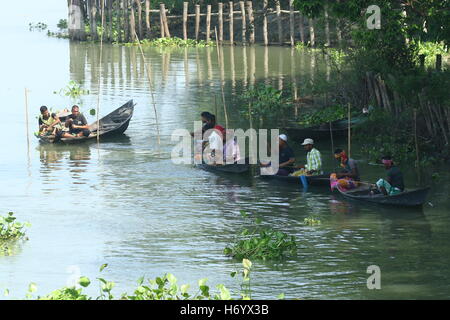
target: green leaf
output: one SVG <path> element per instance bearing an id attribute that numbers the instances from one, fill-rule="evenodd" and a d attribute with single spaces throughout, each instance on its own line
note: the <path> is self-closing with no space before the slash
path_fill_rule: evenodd
<path id="1" fill-rule="evenodd" d="M 37 285 L 34 283 L 30 283 L 28 288 L 28 292 L 32 293 L 37 291 Z"/>
<path id="2" fill-rule="evenodd" d="M 94 109 L 90 109 L 90 114 L 91 116 L 95 116 L 96 114 L 96 110 Z"/>
<path id="3" fill-rule="evenodd" d="M 102 264 L 100 268 L 100 272 L 101 272 L 109 265 L 107 264 Z"/>
<path id="4" fill-rule="evenodd" d="M 176 277 L 172 274 L 168 273 L 166 276 L 170 284 L 172 284 L 172 285 L 176 283 L 177 281 Z"/>
<path id="5" fill-rule="evenodd" d="M 252 262 L 251 261 L 247 259 L 243 259 L 242 263 L 244 268 L 250 270 L 252 265 Z"/>
<path id="6" fill-rule="evenodd" d="M 89 286 L 91 282 L 90 282 L 89 278 L 82 276 L 84 277 L 80 277 L 78 283 L 83 287 L 87 287 Z"/>

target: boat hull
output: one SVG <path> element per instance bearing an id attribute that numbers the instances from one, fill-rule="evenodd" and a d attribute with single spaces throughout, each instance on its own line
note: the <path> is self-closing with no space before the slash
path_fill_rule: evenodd
<path id="1" fill-rule="evenodd" d="M 339 193 L 345 198 L 353 200 L 369 202 L 378 204 L 394 206 L 411 207 L 418 207 L 423 206 L 426 200 L 430 188 L 424 188 L 406 191 L 395 195 L 391 195 L 387 196 L 380 194 L 371 195 L 369 190 L 367 187 L 363 187 L 348 191 L 343 191 L 342 189 L 338 188 Z"/>

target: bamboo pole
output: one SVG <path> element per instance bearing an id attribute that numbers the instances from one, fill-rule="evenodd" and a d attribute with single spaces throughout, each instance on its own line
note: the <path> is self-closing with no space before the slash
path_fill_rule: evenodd
<path id="1" fill-rule="evenodd" d="M 103 50 L 103 39 L 104 17 L 104 1 L 102 0 L 101 10 L 102 14 L 102 18 L 101 19 L 102 23 L 101 28 L 102 26 L 102 32 L 100 38 L 100 47 L 99 68 L 99 73 L 98 86 L 97 105 L 97 109 L 96 113 L 97 119 L 96 124 L 97 122 L 97 143 L 99 143 L 100 139 L 100 120 L 99 116 L 100 112 L 100 99 L 102 91 L 101 92 L 102 88 L 101 81 L 102 77 L 101 73 L 103 65 L 102 66 Z"/>
<path id="2" fill-rule="evenodd" d="M 230 19 L 229 26 L 229 31 L 230 35 L 229 36 L 231 45 L 234 45 L 234 7 L 233 7 L 234 5 L 232 1 L 230 1 L 229 4 L 229 21 Z"/>
<path id="3" fill-rule="evenodd" d="M 195 37 L 197 42 L 199 40 L 199 36 L 200 20 L 200 5 L 195 5 Z"/>
<path id="4" fill-rule="evenodd" d="M 251 1 L 247 1 L 247 9 L 249 22 L 250 34 L 250 44 L 255 44 L 255 21 L 253 9 L 253 2 Z"/>
<path id="5" fill-rule="evenodd" d="M 151 32 L 150 15 L 150 0 L 145 0 L 145 12 L 146 30 L 146 37 L 149 38 L 151 37 Z"/>
<path id="6" fill-rule="evenodd" d="M 264 0 L 263 7 L 263 35 L 264 45 L 267 46 L 268 46 L 269 42 L 268 35 L 268 20 L 267 16 L 268 4 L 268 0 Z"/>
<path id="7" fill-rule="evenodd" d="M 236 73 L 235 64 L 234 47 L 230 47 L 230 61 L 231 77 L 231 81 L 233 92 L 236 87 Z"/>
<path id="8" fill-rule="evenodd" d="M 290 39 L 291 47 L 294 47 L 295 45 L 295 28 L 294 13 L 294 9 L 293 4 L 294 0 L 290 0 L 289 2 L 290 16 Z"/>
<path id="9" fill-rule="evenodd" d="M 138 20 L 137 18 L 138 28 L 138 32 L 139 38 L 141 38 L 143 37 L 142 20 L 142 5 L 140 0 L 135 0 L 135 3 L 137 7 L 137 14 Z"/>
<path id="10" fill-rule="evenodd" d="M 138 46 L 144 63 L 148 80 L 150 89 L 152 103 L 155 116 L 155 120 L 156 124 L 157 132 L 158 145 L 160 145 L 160 134 L 159 123 L 156 105 L 154 96 L 154 92 L 153 83 L 151 79 L 151 69 L 149 65 L 145 61 L 145 56 L 141 45 L 138 36 L 135 34 L 138 40 Z"/>
<path id="11" fill-rule="evenodd" d="M 219 34 L 219 40 L 220 44 L 222 44 L 224 39 L 223 20 L 223 3 L 221 2 L 219 3 L 218 4 L 218 16 Z"/>
<path id="12" fill-rule="evenodd" d="M 212 7 L 211 5 L 207 5 L 207 9 L 206 24 L 206 42 L 208 43 L 210 42 L 211 32 L 211 7 Z"/>
<path id="13" fill-rule="evenodd" d="M 187 26 L 188 16 L 188 7 L 189 3 L 188 2 L 184 2 L 183 5 L 183 35 L 185 42 L 188 38 Z"/>
<path id="14" fill-rule="evenodd" d="M 161 10 L 163 18 L 165 32 L 165 36 L 169 38 L 171 37 L 170 30 L 169 32 L 168 20 L 167 20 L 165 4 L 163 3 L 161 3 L 162 10 L 161 8 Z"/>
<path id="15" fill-rule="evenodd" d="M 311 47 L 315 47 L 315 34 L 314 21 L 311 17 L 309 20 L 310 39 L 310 43 Z"/>
<path id="16" fill-rule="evenodd" d="M 28 107 L 28 90 L 26 87 L 24 91 L 25 93 L 25 124 L 26 130 L 27 144 L 28 156 L 29 154 L 30 146 L 29 129 L 29 124 Z"/>
<path id="17" fill-rule="evenodd" d="M 164 23 L 162 10 L 162 6 L 160 6 L 160 30 L 161 38 L 164 38 L 165 36 L 165 28 Z"/>
<path id="18" fill-rule="evenodd" d="M 349 102 L 348 104 L 348 158 L 352 157 L 351 156 L 351 106 Z"/>
<path id="19" fill-rule="evenodd" d="M 224 82 L 222 78 L 220 82 L 221 84 L 221 89 L 223 106 L 224 110 L 225 122 L 225 126 L 227 129 L 229 128 L 228 123 L 228 117 L 226 104 L 224 90 Z M 218 41 L 217 28 L 215 28 L 216 45 L 217 49 L 218 59 L 219 68 L 222 70 L 224 66 L 223 66 L 221 58 L 220 59 L 221 53 L 221 48 L 219 45 Z"/>
<path id="20" fill-rule="evenodd" d="M 326 41 L 325 46 L 329 47 L 331 45 L 330 36 L 329 18 L 328 10 L 328 6 L 326 4 L 324 7 L 325 29 L 325 31 Z"/>
<path id="21" fill-rule="evenodd" d="M 277 23 L 278 25 L 278 33 L 279 45 L 283 45 L 283 32 L 282 25 L 281 12 L 281 8 L 279 2 L 278 3 L 276 6 Z"/>
<path id="22" fill-rule="evenodd" d="M 245 5 L 244 1 L 240 1 L 241 14 L 242 26 L 242 43 L 245 44 L 247 43 L 246 34 L 246 20 Z"/>
<path id="23" fill-rule="evenodd" d="M 420 163 L 419 160 L 419 149 L 417 137 L 417 110 L 418 109 L 414 108 L 414 131 L 416 155 L 416 167 L 418 168 Z"/>

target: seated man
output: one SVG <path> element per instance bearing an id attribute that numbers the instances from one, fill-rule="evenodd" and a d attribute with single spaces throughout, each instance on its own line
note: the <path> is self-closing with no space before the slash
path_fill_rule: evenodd
<path id="1" fill-rule="evenodd" d="M 307 156 L 307 165 L 298 166 L 301 170 L 295 172 L 291 175 L 297 176 L 302 175 L 313 175 L 322 174 L 322 163 L 321 154 L 314 146 L 314 140 L 309 138 L 304 140 L 303 145 L 306 151 L 308 151 Z"/>
<path id="2" fill-rule="evenodd" d="M 330 182 L 332 190 L 338 186 L 346 190 L 355 188 L 357 186 L 357 182 L 360 178 L 358 167 L 355 160 L 347 157 L 346 152 L 342 149 L 336 149 L 334 153 L 335 158 L 340 162 L 340 166 L 344 169 L 337 173 L 332 173 L 330 177 Z"/>
<path id="3" fill-rule="evenodd" d="M 395 164 L 390 156 L 385 156 L 381 159 L 387 173 L 387 180 L 383 179 L 379 179 L 376 184 L 377 189 L 385 195 L 394 195 L 400 193 L 404 191 L 404 186 L 403 175 L 399 168 Z"/>
<path id="4" fill-rule="evenodd" d="M 201 133 L 204 134 L 207 130 L 212 128 L 210 120 L 212 114 L 206 111 L 201 113 L 201 118 L 202 126 Z M 195 132 L 191 132 L 191 136 L 193 137 L 195 136 Z"/>
<path id="5" fill-rule="evenodd" d="M 224 138 L 223 132 L 215 128 L 211 128 L 205 132 L 206 139 L 204 140 L 205 144 L 205 148 L 207 152 L 205 162 L 211 165 L 220 165 L 224 164 L 224 157 L 223 159 L 224 151 Z"/>
<path id="6" fill-rule="evenodd" d="M 79 111 L 79 107 L 75 104 L 72 108 L 72 113 L 69 117 L 65 124 L 69 129 L 69 133 L 65 133 L 61 136 L 64 138 L 73 138 L 80 137 L 85 136 L 83 137 L 88 137 L 91 133 L 88 126 L 87 121 L 83 114 L 82 115 Z"/>
<path id="7" fill-rule="evenodd" d="M 287 176 L 294 171 L 292 166 L 295 161 L 295 157 L 294 152 L 291 147 L 287 143 L 287 137 L 284 133 L 279 136 L 279 168 L 276 175 Z M 261 167 L 270 167 L 271 163 L 261 163 Z"/>
<path id="8" fill-rule="evenodd" d="M 60 120 L 55 113 L 50 114 L 49 110 L 46 106 L 42 106 L 40 109 L 41 116 L 40 114 L 38 121 L 39 127 L 39 134 L 40 136 L 49 135 L 54 135 L 56 136 L 62 129 Z"/>
<path id="9" fill-rule="evenodd" d="M 233 130 L 226 130 L 225 140 L 224 153 L 224 160 L 226 164 L 230 164 L 237 163 L 240 159 L 240 149 L 235 135 Z"/>

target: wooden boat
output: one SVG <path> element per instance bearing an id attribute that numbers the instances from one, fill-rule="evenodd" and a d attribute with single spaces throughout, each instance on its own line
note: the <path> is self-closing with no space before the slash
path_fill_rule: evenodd
<path id="1" fill-rule="evenodd" d="M 332 131 L 333 136 L 341 136 L 347 134 L 348 130 L 348 119 L 341 119 L 329 123 L 325 123 L 318 125 L 304 128 L 296 126 L 288 126 L 284 128 L 287 134 L 292 137 L 320 139 L 321 138 L 330 138 L 331 133 Z M 367 116 L 356 117 L 350 120 L 351 128 L 354 128 L 362 124 L 367 120 Z"/>
<path id="2" fill-rule="evenodd" d="M 100 130 L 97 130 L 97 121 L 89 125 L 90 135 L 87 137 L 65 138 L 57 139 L 54 135 L 46 136 L 36 136 L 43 143 L 66 143 L 68 144 L 85 142 L 84 141 L 96 139 L 98 134 L 101 138 L 119 134 L 123 134 L 127 129 L 133 115 L 135 105 L 132 99 L 125 104 L 99 120 Z M 61 121 L 63 122 L 66 116 L 62 116 Z"/>
<path id="3" fill-rule="evenodd" d="M 284 183 L 294 184 L 302 186 L 302 183 L 299 176 L 290 176 L 268 175 L 260 175 L 260 178 L 273 181 Z M 306 176 L 307 181 L 308 185 L 315 186 L 329 186 L 330 184 L 330 179 L 329 181 L 330 174 L 321 174 L 323 175 L 318 175 Z"/>
<path id="4" fill-rule="evenodd" d="M 200 164 L 196 164 L 195 167 L 204 170 L 212 172 L 222 173 L 226 173 L 241 174 L 249 172 L 250 168 L 250 163 L 249 165 L 247 160 L 245 164 L 241 164 L 237 163 L 237 164 L 215 165 L 209 165 L 205 163 Z"/>
<path id="5" fill-rule="evenodd" d="M 347 199 L 371 202 L 379 204 L 388 205 L 408 207 L 416 207 L 421 206 L 425 203 L 427 195 L 429 191 L 430 187 L 411 190 L 405 190 L 405 191 L 395 195 L 371 194 L 369 184 L 364 184 L 356 189 L 354 189 L 347 191 L 342 190 L 340 187 L 337 188 L 340 194 Z"/>

